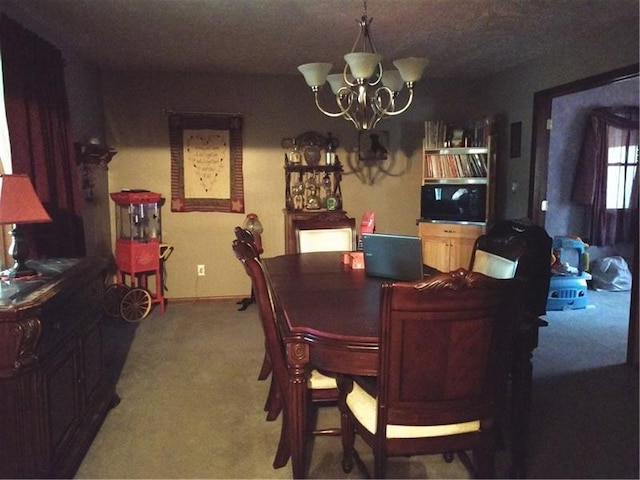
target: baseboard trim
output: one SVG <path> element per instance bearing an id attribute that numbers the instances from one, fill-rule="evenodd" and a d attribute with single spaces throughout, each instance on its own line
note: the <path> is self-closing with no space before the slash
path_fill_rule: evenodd
<path id="1" fill-rule="evenodd" d="M 237 302 L 247 297 L 245 296 L 238 296 L 234 295 L 232 296 L 219 296 L 197 297 L 166 298 L 167 304 L 193 303 L 198 302 L 214 302 L 235 301 Z"/>

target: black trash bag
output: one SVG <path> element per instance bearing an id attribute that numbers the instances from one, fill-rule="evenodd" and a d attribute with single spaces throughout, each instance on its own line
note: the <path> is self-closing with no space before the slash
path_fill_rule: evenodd
<path id="1" fill-rule="evenodd" d="M 605 257 L 594 262 L 591 269 L 592 279 L 592 285 L 595 290 L 620 291 L 629 291 L 631 288 L 632 276 L 627 263 L 623 257 L 619 256 L 613 256 L 609 257 Z"/>

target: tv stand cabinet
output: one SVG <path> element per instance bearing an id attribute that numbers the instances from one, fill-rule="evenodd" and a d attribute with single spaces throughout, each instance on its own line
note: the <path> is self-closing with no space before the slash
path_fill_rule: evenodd
<path id="1" fill-rule="evenodd" d="M 110 408 L 119 402 L 114 387 L 105 376 L 102 333 L 102 304 L 107 261 L 97 258 L 30 261 L 29 266 L 36 269 L 38 276 L 17 280 L 1 281 L 0 296 L 0 478 L 72 478 Z"/>

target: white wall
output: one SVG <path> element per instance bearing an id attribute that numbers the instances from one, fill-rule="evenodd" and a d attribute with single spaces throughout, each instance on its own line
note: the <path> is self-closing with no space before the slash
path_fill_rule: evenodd
<path id="1" fill-rule="evenodd" d="M 109 145 L 119 150 L 109 166 L 109 188 L 111 192 L 127 188 L 142 188 L 162 193 L 165 198 L 170 199 L 170 156 L 167 117 L 162 110 L 190 112 L 240 112 L 244 118 L 243 141 L 243 161 L 246 213 L 257 213 L 264 226 L 263 243 L 266 257 L 284 253 L 284 153 L 280 141 L 312 129 L 326 135 L 329 130 L 341 141 L 338 156 L 345 162 L 346 155 L 358 144 L 358 133 L 347 121 L 327 118 L 316 110 L 311 93 L 300 76 L 264 76 L 258 77 L 199 74 L 120 72 L 103 72 L 104 100 Z M 240 214 L 201 212 L 173 213 L 168 202 L 162 210 L 163 241 L 176 247 L 167 264 L 168 298 L 183 298 L 244 295 L 249 291 L 249 280 L 232 253 L 233 228 L 244 221 L 245 216 Z M 344 209 L 358 220 L 364 211 L 375 211 L 377 231 L 417 235 L 416 219 L 419 215 L 419 204 L 423 123 L 440 99 L 425 84 L 411 113 L 390 121 L 381 128 L 389 130 L 390 143 L 387 147 L 396 160 L 398 176 L 387 176 L 373 186 L 361 183 L 354 175 L 345 174 L 342 185 Z M 459 110 L 466 96 L 447 86 L 453 82 L 432 83 L 432 88 Z M 198 264 L 206 265 L 207 276 L 198 278 L 195 271 Z M 440 108 L 442 114 L 446 109 L 446 102 Z"/>

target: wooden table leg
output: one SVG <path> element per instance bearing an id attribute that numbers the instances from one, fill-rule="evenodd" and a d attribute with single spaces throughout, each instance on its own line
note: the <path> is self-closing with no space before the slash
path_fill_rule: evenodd
<path id="1" fill-rule="evenodd" d="M 511 432 L 512 465 L 510 474 L 511 478 L 526 478 L 526 456 L 529 428 L 532 387 L 532 375 L 533 369 L 532 362 L 533 352 L 538 344 L 538 335 L 540 326 L 546 326 L 547 322 L 536 317 L 524 323 L 520 332 L 515 346 L 512 373 L 512 387 L 511 410 L 512 421 Z"/>
<path id="2" fill-rule="evenodd" d="M 293 477 L 297 479 L 306 478 L 308 466 L 306 460 L 307 413 L 308 397 L 308 388 L 307 383 L 309 375 L 307 367 L 309 360 L 309 348 L 306 343 L 287 343 L 287 360 L 289 372 L 289 408 L 284 410 L 285 414 L 290 416 L 289 426 L 290 432 L 290 442 Z"/>

